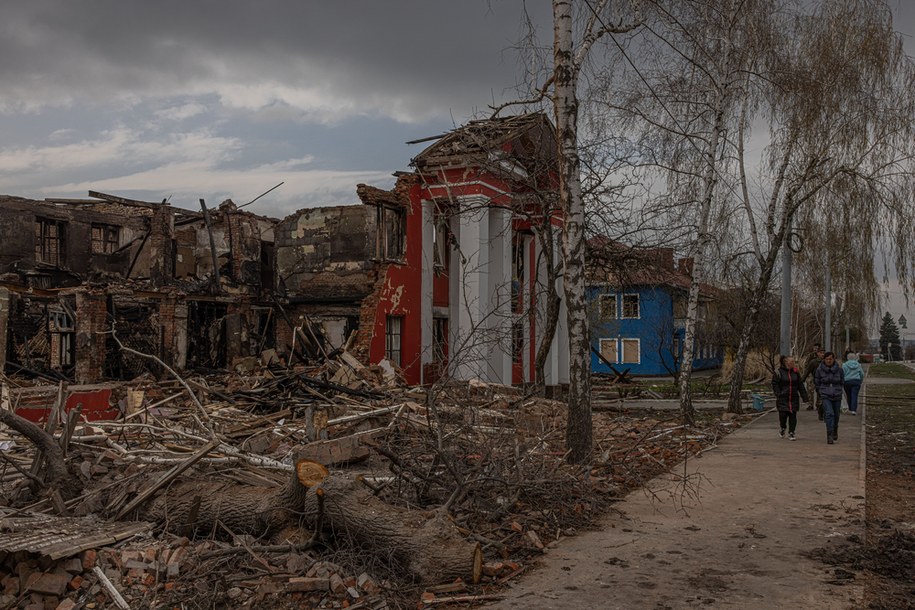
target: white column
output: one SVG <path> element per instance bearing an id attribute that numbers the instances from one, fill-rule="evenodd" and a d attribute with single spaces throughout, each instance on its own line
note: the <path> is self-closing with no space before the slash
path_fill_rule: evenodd
<path id="1" fill-rule="evenodd" d="M 487 309 L 485 313 L 491 340 L 488 359 L 489 369 L 488 382 L 510 385 L 512 376 L 512 357 L 511 353 L 512 341 L 511 281 L 512 241 L 511 211 L 502 207 L 494 206 L 489 209 L 488 219 L 489 229 L 489 261 Z"/>
<path id="2" fill-rule="evenodd" d="M 433 361 L 433 284 L 434 262 L 434 238 L 435 204 L 431 201 L 422 201 L 422 250 L 421 273 L 421 290 L 422 294 L 421 309 L 421 347 L 420 356 L 421 382 L 425 384 L 424 373 L 424 365 Z"/>
<path id="3" fill-rule="evenodd" d="M 454 375 L 461 379 L 487 379 L 486 346 L 488 331 L 486 318 L 489 265 L 489 246 L 488 197 L 476 195 L 458 198 L 461 210 L 457 218 L 459 251 L 451 271 L 455 276 L 452 280 L 452 285 L 457 291 L 451 296 L 452 323 L 457 322 L 451 333 L 453 340 L 450 347 L 451 358 L 454 364 Z"/>

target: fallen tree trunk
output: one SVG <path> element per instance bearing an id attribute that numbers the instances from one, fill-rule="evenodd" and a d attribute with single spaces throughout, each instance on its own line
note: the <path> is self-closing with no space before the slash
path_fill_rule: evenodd
<path id="1" fill-rule="evenodd" d="M 320 485 L 326 494 L 323 503 L 324 531 L 336 538 L 346 538 L 358 545 L 390 558 L 393 567 L 409 580 L 424 584 L 435 584 L 459 578 L 478 582 L 482 572 L 482 554 L 479 543 L 466 541 L 444 511 L 419 511 L 389 505 L 375 496 L 366 486 L 356 479 L 330 477 Z M 307 521 L 313 521 L 321 514 L 316 496 L 312 495 L 305 499 L 303 515 Z"/>
<path id="2" fill-rule="evenodd" d="M 328 471 L 323 465 L 307 460 L 299 460 L 290 479 L 284 487 L 248 486 L 229 483 L 209 484 L 196 481 L 186 481 L 172 487 L 153 501 L 144 517 L 164 522 L 169 530 L 179 532 L 190 529 L 208 533 L 221 527 L 235 534 L 269 535 L 297 522 L 309 488 L 319 484 L 327 475 Z"/>
<path id="3" fill-rule="evenodd" d="M 328 542 L 343 542 L 352 544 L 384 560 L 392 570 L 407 580 L 425 584 L 441 583 L 460 577 L 477 583 L 482 573 L 482 554 L 479 543 L 466 541 L 444 511 L 419 511 L 389 505 L 376 497 L 359 480 L 332 476 L 325 478 L 327 472 L 322 465 L 306 460 L 298 460 L 296 472 L 284 488 L 271 488 L 226 484 L 210 485 L 189 481 L 173 487 L 153 503 L 146 517 L 165 521 L 169 530 L 183 532 L 191 521 L 198 530 L 208 532 L 222 526 L 234 533 L 246 533 L 260 536 L 269 535 L 291 525 L 321 531 Z"/>

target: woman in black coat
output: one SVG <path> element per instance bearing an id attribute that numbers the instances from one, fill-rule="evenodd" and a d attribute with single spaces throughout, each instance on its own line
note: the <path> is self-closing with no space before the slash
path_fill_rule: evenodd
<path id="1" fill-rule="evenodd" d="M 792 356 L 780 356 L 780 368 L 775 372 L 772 381 L 772 386 L 776 399 L 776 405 L 779 415 L 780 431 L 778 435 L 784 439 L 787 423 L 788 431 L 788 437 L 791 441 L 796 440 L 795 432 L 797 421 L 797 415 L 800 405 L 800 396 L 805 402 L 809 402 L 808 394 Z"/>

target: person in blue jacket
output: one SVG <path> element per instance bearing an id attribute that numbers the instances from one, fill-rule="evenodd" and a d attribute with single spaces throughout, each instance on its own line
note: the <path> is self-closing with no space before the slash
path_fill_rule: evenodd
<path id="1" fill-rule="evenodd" d="M 838 440 L 837 435 L 842 395 L 844 387 L 844 376 L 843 371 L 836 361 L 834 352 L 825 352 L 823 361 L 816 370 L 814 374 L 814 380 L 818 393 L 822 396 L 824 408 L 824 419 L 826 426 L 828 444 L 832 444 Z"/>
<path id="2" fill-rule="evenodd" d="M 864 372 L 858 360 L 858 355 L 855 353 L 850 353 L 847 358 L 842 367 L 844 379 L 844 387 L 850 416 L 856 415 L 858 404 L 858 396 L 863 382 Z"/>
<path id="3" fill-rule="evenodd" d="M 793 441 L 796 437 L 797 413 L 801 404 L 800 396 L 805 402 L 809 401 L 808 393 L 792 356 L 780 356 L 780 368 L 775 371 L 772 381 L 772 386 L 776 399 L 776 406 L 779 416 L 780 429 L 779 436 L 784 438 L 787 424 L 788 428 L 788 438 Z"/>

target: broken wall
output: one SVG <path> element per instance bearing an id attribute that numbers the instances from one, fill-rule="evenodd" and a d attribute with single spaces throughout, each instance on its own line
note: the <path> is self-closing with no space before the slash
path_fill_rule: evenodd
<path id="1" fill-rule="evenodd" d="M 237 210 L 232 200 L 227 200 L 216 209 L 209 212 L 214 245 L 221 278 L 240 288 L 253 292 L 272 289 L 273 264 L 272 259 L 274 228 L 275 220 Z M 204 219 L 183 220 L 175 229 L 175 278 L 204 280 L 213 275 L 213 250 L 210 243 L 210 237 Z"/>
<path id="2" fill-rule="evenodd" d="M 359 300 L 369 294 L 373 280 L 376 226 L 374 209 L 361 205 L 351 205 L 300 210 L 281 221 L 275 229 L 276 276 L 279 290 L 292 300 L 301 300 L 311 302 L 334 302 Z"/>
<path id="3" fill-rule="evenodd" d="M 0 234 L 4 235 L 0 243 L 0 274 L 14 273 L 31 286 L 42 288 L 77 285 L 88 279 L 115 276 L 126 277 L 133 259 L 140 247 L 140 241 L 146 230 L 146 221 L 142 216 L 113 213 L 110 209 L 97 209 L 93 206 L 81 206 L 49 203 L 13 197 L 0 197 Z M 100 248 L 101 252 L 93 252 L 93 227 L 112 227 L 116 234 L 116 242 Z M 54 235 L 39 237 L 39 220 L 53 225 Z M 42 243 L 54 252 L 50 263 L 39 258 Z"/>

